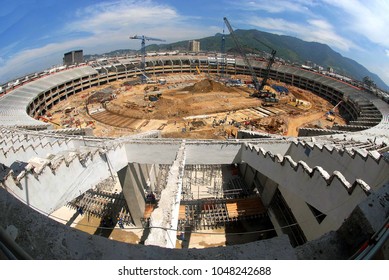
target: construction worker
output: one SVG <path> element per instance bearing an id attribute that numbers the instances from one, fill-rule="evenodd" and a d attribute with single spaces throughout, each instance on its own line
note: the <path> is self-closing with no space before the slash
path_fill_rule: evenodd
<path id="1" fill-rule="evenodd" d="M 121 217 L 119 217 L 118 220 L 118 224 L 121 229 L 124 229 L 123 221 Z"/>
<path id="2" fill-rule="evenodd" d="M 77 208 L 78 213 L 81 215 L 83 215 L 83 210 L 81 206 Z"/>

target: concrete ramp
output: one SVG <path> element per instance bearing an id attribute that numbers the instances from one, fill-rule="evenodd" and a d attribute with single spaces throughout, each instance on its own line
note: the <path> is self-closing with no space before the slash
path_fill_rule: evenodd
<path id="1" fill-rule="evenodd" d="M 347 181 L 352 182 L 357 178 L 361 179 L 374 189 L 381 187 L 383 182 L 389 181 L 389 164 L 382 155 L 375 151 L 368 151 L 364 149 L 358 149 L 358 143 L 355 144 L 356 149 L 347 149 L 332 147 L 325 145 L 319 146 L 315 144 L 308 144 L 300 142 L 294 142 L 291 145 L 287 153 L 295 162 L 304 161 L 310 166 L 320 166 L 331 174 L 337 170 L 341 170 L 343 175 Z M 372 143 L 369 142 L 364 145 L 360 144 L 362 148 Z"/>
<path id="2" fill-rule="evenodd" d="M 247 145 L 243 147 L 242 156 L 242 160 L 257 171 L 270 178 L 280 186 L 297 199 L 307 203 L 326 215 L 327 220 L 330 228 L 337 229 L 348 216 L 359 202 L 366 198 L 370 192 L 370 186 L 360 179 L 349 182 L 346 179 L 338 170 L 330 174 L 321 167 L 317 166 L 311 168 L 306 162 L 302 161 L 296 162 L 289 156 L 274 155 L 260 148 L 256 148 L 251 145 Z"/>
<path id="3" fill-rule="evenodd" d="M 69 151 L 58 153 L 45 158 L 34 157 L 27 162 L 21 162 L 17 165 L 4 171 L 1 180 L 1 186 L 10 191 L 20 200 L 32 207 L 48 214 L 65 205 L 72 200 L 101 181 L 113 175 L 115 171 L 126 164 L 125 152 L 119 146 L 114 149 L 106 150 L 99 148 L 93 148 L 89 147 L 82 150 Z M 115 158 L 114 164 L 109 158 Z"/>
<path id="4" fill-rule="evenodd" d="M 159 200 L 157 208 L 153 211 L 150 217 L 150 233 L 144 245 L 153 245 L 168 248 L 175 248 L 176 244 L 179 215 L 181 196 L 181 192 L 183 183 L 184 169 L 186 157 L 185 150 L 185 141 L 184 139 L 177 153 L 176 158 L 171 167 L 168 176 L 166 188 L 162 191 L 160 200 Z"/>

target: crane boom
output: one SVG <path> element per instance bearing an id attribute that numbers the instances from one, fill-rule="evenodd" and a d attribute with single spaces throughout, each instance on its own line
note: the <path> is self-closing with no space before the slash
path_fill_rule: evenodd
<path id="1" fill-rule="evenodd" d="M 275 60 L 275 57 L 276 51 L 266 44 L 262 42 L 256 38 L 254 36 L 254 39 L 265 46 L 271 50 L 271 56 L 266 67 L 264 76 L 263 77 L 261 85 L 260 85 L 258 90 L 261 92 L 266 84 L 267 80 L 269 76 L 270 69 Z"/>
<path id="2" fill-rule="evenodd" d="M 234 31 L 226 17 L 224 17 L 224 21 L 229 31 L 240 54 L 243 58 L 245 63 L 249 69 L 254 85 L 257 90 L 259 89 L 260 85 L 257 78 L 254 70 L 250 63 L 237 38 L 235 35 Z"/>
<path id="3" fill-rule="evenodd" d="M 166 41 L 161 39 L 149 37 L 143 35 L 139 36 L 140 35 L 133 35 L 135 36 L 130 36 L 130 39 L 137 39 L 151 41 Z"/>

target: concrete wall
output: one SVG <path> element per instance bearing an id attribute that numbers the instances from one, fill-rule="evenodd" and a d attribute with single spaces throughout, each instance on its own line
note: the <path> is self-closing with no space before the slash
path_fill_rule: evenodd
<path id="1" fill-rule="evenodd" d="M 382 156 L 376 158 L 369 154 L 363 155 L 356 151 L 351 151 L 343 150 L 339 151 L 333 148 L 304 145 L 299 142 L 298 144 L 292 143 L 287 153 L 296 161 L 302 160 L 311 166 L 322 166 L 327 172 L 331 173 L 336 170 L 340 170 L 344 176 L 349 182 L 354 181 L 357 177 L 363 180 L 373 188 L 380 188 L 385 182 L 389 181 L 389 163 L 384 160 Z"/>
<path id="2" fill-rule="evenodd" d="M 126 153 L 128 162 L 134 162 L 144 164 L 171 164 L 175 159 L 177 151 L 180 145 L 180 142 L 177 142 L 177 144 L 170 142 L 165 143 L 157 141 L 158 142 L 146 142 L 145 141 L 141 142 L 129 143 L 125 144 L 126 148 Z"/>
<path id="3" fill-rule="evenodd" d="M 349 133 L 347 131 L 343 131 L 324 129 L 306 128 L 299 128 L 298 132 L 298 136 L 301 137 L 306 137 L 323 135 L 340 134 L 345 134 Z"/>
<path id="4" fill-rule="evenodd" d="M 251 143 L 257 147 L 260 147 L 274 154 L 286 155 L 284 154 L 288 151 L 290 144 L 290 142 L 289 141 L 281 140 L 267 140 L 269 141 L 258 143 L 257 145 L 255 142 Z"/>
<path id="5" fill-rule="evenodd" d="M 186 164 L 223 164 L 240 163 L 240 153 L 241 143 L 220 142 L 216 142 L 208 141 L 210 142 L 200 141 L 196 143 L 191 142 L 186 144 Z"/>
<path id="6" fill-rule="evenodd" d="M 51 213 L 87 190 L 100 181 L 110 176 L 107 164 L 101 157 L 93 160 L 87 159 L 83 165 L 77 158 L 67 165 L 65 162 L 55 169 L 51 169 L 48 165 L 49 161 L 35 158 L 33 164 L 43 165 L 42 170 L 38 173 L 25 173 L 23 177 L 20 181 L 15 181 L 10 175 L 4 183 L 7 188 L 16 196 L 30 206 L 41 210 L 46 213 Z"/>
<path id="7" fill-rule="evenodd" d="M 149 176 L 147 184 L 148 184 L 151 190 L 152 191 L 154 192 L 157 186 L 158 182 L 159 166 L 161 165 L 157 164 L 148 164 L 150 165 L 146 165 L 148 172 Z"/>
<path id="8" fill-rule="evenodd" d="M 241 163 L 240 166 L 240 172 L 242 177 L 249 188 L 257 190 L 261 196 L 261 200 L 266 208 L 269 206 L 278 187 L 278 184 L 252 167 L 245 163 Z"/>
<path id="9" fill-rule="evenodd" d="M 51 213 L 94 186 L 101 181 L 115 174 L 117 169 L 126 164 L 123 151 L 120 146 L 103 153 L 98 149 L 93 149 L 90 151 L 77 151 L 60 154 L 50 160 L 41 158 L 33 158 L 21 173 L 16 178 L 10 174 L 4 179 L 4 186 L 21 200 L 32 207 L 36 208 L 46 213 Z M 115 158 L 114 165 L 108 158 Z"/>
<path id="10" fill-rule="evenodd" d="M 26 161 L 34 157 L 46 157 L 46 155 L 50 153 L 55 154 L 62 151 L 74 148 L 77 146 L 76 141 L 72 140 L 60 139 L 48 139 L 33 138 L 31 139 L 18 139 L 14 141 L 10 141 L 6 145 L 2 145 L 0 149 L 0 162 L 8 166 L 12 165 L 16 161 Z"/>
<path id="11" fill-rule="evenodd" d="M 320 224 L 324 232 L 337 229 L 360 201 L 362 201 L 367 195 L 362 187 L 356 186 L 354 187 L 349 183 L 342 179 L 341 175 L 331 175 L 320 169 L 311 169 L 307 166 L 293 162 L 290 159 L 279 156 L 277 157 L 263 151 L 256 151 L 255 149 L 243 148 L 242 153 L 242 160 L 265 176 L 269 177 L 276 183 L 289 191 L 290 197 L 294 196 L 301 201 L 305 201 L 323 213 L 327 215 L 325 223 Z M 316 239 L 315 232 L 319 232 L 315 228 L 314 232 L 306 234 Z M 292 208 L 292 212 L 299 211 Z"/>
<path id="12" fill-rule="evenodd" d="M 274 195 L 278 188 L 278 184 L 271 179 L 267 177 L 259 172 L 257 172 L 257 176 L 256 177 L 258 181 L 261 185 L 263 189 L 262 188 L 261 197 L 262 201 L 265 207 L 269 207 Z"/>
<path id="13" fill-rule="evenodd" d="M 280 186 L 279 185 L 279 189 L 288 206 L 289 206 L 292 211 L 295 218 L 298 224 L 304 233 L 305 237 L 309 241 L 313 240 L 322 235 L 326 233 L 331 226 L 331 219 L 324 219 L 320 225 L 305 201 L 301 196 L 296 195 L 287 188 Z"/>

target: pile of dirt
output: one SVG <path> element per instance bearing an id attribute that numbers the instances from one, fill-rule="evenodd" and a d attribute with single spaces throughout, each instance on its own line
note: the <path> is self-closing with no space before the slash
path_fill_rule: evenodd
<path id="1" fill-rule="evenodd" d="M 198 82 L 192 86 L 185 87 L 182 91 L 187 91 L 190 93 L 198 93 L 217 92 L 232 92 L 235 90 L 233 89 L 213 80 L 207 79 L 205 79 Z"/>

